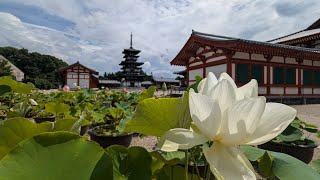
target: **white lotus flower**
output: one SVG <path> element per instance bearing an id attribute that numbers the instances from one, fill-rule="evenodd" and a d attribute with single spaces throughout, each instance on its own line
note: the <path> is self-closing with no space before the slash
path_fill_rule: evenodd
<path id="1" fill-rule="evenodd" d="M 33 99 L 29 99 L 29 103 L 30 101 L 31 105 L 36 106 L 39 104 Z"/>
<path id="2" fill-rule="evenodd" d="M 231 77 L 225 73 L 220 76 L 219 80 L 210 72 L 208 77 L 200 82 L 198 88 L 199 94 L 190 89 L 189 98 L 189 104 L 190 112 L 193 122 L 197 126 L 192 130 L 178 128 L 172 129 L 166 132 L 161 138 L 159 144 L 162 150 L 167 151 L 175 151 L 179 149 L 188 149 L 203 144 L 203 151 L 212 171 L 217 176 L 227 180 L 242 179 L 248 180 L 256 179 L 254 171 L 249 161 L 239 149 L 239 145 L 258 145 L 269 141 L 284 131 L 285 129 L 296 116 L 296 110 L 288 106 L 277 103 L 266 103 L 265 97 L 258 97 L 258 89 L 256 80 L 253 80 L 238 89 Z M 214 141 L 210 148 L 207 144 L 207 141 Z"/>

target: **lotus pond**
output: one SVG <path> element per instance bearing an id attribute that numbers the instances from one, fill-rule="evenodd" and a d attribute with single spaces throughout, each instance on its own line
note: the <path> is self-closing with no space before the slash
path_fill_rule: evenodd
<path id="1" fill-rule="evenodd" d="M 255 119 L 266 118 L 272 113 L 276 119 L 277 112 L 286 124 L 274 125 L 272 132 L 256 132 L 258 137 L 268 135 L 269 140 L 283 138 L 281 134 L 291 122 L 296 123 L 294 110 L 291 114 L 281 114 L 280 110 L 292 111 L 288 106 L 276 104 L 276 110 L 266 103 L 264 97 L 257 97 L 257 86 L 253 81 L 240 88 L 233 87 L 233 82 L 228 76 L 223 74 L 218 79 L 211 75 L 204 79 L 197 77 L 197 82 L 179 98 L 163 97 L 154 97 L 155 87 L 151 87 L 141 92 L 114 91 L 104 89 L 96 91 L 89 89 L 81 89 L 71 92 L 60 91 L 49 93 L 45 93 L 34 88 L 32 84 L 24 84 L 13 80 L 9 77 L 0 77 L 0 180 L 42 180 L 46 179 L 73 180 L 144 180 L 157 179 L 161 180 L 202 179 L 254 179 L 261 177 L 268 179 L 320 179 L 320 161 L 315 161 L 308 165 L 297 159 L 285 154 L 259 149 L 256 145 L 259 138 L 251 139 L 247 138 L 249 132 L 254 135 L 254 130 L 248 122 L 253 123 Z M 89 127 L 90 131 L 96 134 L 116 137 L 125 134 L 137 133 L 141 136 L 152 136 L 159 137 L 159 142 L 154 151 L 148 151 L 143 147 L 127 147 L 120 145 L 113 145 L 103 148 L 97 143 L 91 140 L 87 133 L 82 137 L 79 132 L 85 127 Z M 237 130 L 245 127 L 250 127 L 238 134 L 246 138 L 247 141 L 230 136 L 233 128 Z M 298 122 L 305 128 L 313 132 L 318 132 L 316 127 Z M 223 123 L 232 117 L 237 126 L 233 127 Z M 228 131 L 223 130 L 223 126 L 228 126 Z M 211 98 L 217 101 L 209 100 Z"/>

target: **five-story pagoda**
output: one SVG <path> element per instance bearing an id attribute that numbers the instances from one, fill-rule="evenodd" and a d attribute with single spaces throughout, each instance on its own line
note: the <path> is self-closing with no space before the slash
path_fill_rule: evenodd
<path id="1" fill-rule="evenodd" d="M 122 86 L 129 87 L 141 87 L 141 83 L 143 79 L 144 75 L 144 74 L 141 67 L 138 67 L 144 64 L 143 62 L 137 62 L 137 60 L 139 56 L 137 55 L 142 51 L 134 49 L 132 46 L 132 34 L 131 32 L 130 39 L 130 48 L 128 49 L 124 49 L 124 51 L 122 52 L 124 55 L 125 60 L 120 63 L 122 71 L 120 77 L 121 77 L 122 85 Z"/>

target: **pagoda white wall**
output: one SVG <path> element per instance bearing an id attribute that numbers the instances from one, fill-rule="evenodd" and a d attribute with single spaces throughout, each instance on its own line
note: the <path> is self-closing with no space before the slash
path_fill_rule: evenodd
<path id="1" fill-rule="evenodd" d="M 214 66 L 206 67 L 206 74 L 207 76 L 209 72 L 215 73 L 214 74 L 218 79 L 220 75 L 220 74 L 227 71 L 227 66 L 226 64 L 223 64 Z"/>
<path id="2" fill-rule="evenodd" d="M 274 95 L 283 95 L 284 93 L 284 88 L 282 87 L 271 87 L 270 89 L 270 93 Z"/>
<path id="3" fill-rule="evenodd" d="M 190 67 L 203 64 L 201 61 L 200 62 L 196 62 L 189 65 L 189 67 Z"/>
<path id="4" fill-rule="evenodd" d="M 286 94 L 293 95 L 299 94 L 298 93 L 298 88 L 296 87 L 286 87 Z"/>
<path id="5" fill-rule="evenodd" d="M 307 95 L 311 95 L 312 93 L 312 88 L 302 88 L 301 91 L 301 93 Z"/>
<path id="6" fill-rule="evenodd" d="M 258 94 L 263 94 L 261 95 L 267 94 L 267 88 L 265 87 L 258 87 Z"/>
<path id="7" fill-rule="evenodd" d="M 253 53 L 252 55 L 251 53 L 251 60 L 263 61 L 267 61 L 264 57 L 264 55 L 260 54 Z"/>
<path id="8" fill-rule="evenodd" d="M 189 81 L 191 81 L 195 80 L 195 76 L 197 76 L 197 75 L 202 77 L 203 75 L 203 70 L 201 67 L 200 69 L 190 70 L 189 73 Z"/>
<path id="9" fill-rule="evenodd" d="M 244 59 L 249 59 L 249 53 L 241 52 L 236 52 L 234 56 L 233 57 L 233 58 Z"/>
<path id="10" fill-rule="evenodd" d="M 220 56 L 208 59 L 206 62 L 207 63 L 216 61 L 226 59 L 226 56 L 222 55 Z"/>

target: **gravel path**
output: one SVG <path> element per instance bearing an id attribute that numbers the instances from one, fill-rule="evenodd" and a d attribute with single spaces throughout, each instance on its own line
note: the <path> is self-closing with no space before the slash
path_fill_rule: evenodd
<path id="1" fill-rule="evenodd" d="M 142 137 L 136 136 L 135 138 L 134 136 L 130 145 L 131 146 L 141 146 L 145 148 L 149 151 L 152 151 L 158 141 L 157 137 L 151 136 L 145 136 L 141 138 Z"/>
<path id="2" fill-rule="evenodd" d="M 320 105 L 318 104 L 314 105 L 297 105 L 291 106 L 297 110 L 297 115 L 299 119 L 314 125 L 318 126 L 318 129 L 320 129 Z M 315 149 L 314 157 L 313 155 L 313 160 L 318 159 L 320 159 L 320 146 L 319 146 Z M 320 139 L 313 135 L 312 137 L 311 135 L 311 139 L 315 140 L 318 144 L 318 145 L 320 145 Z"/>

